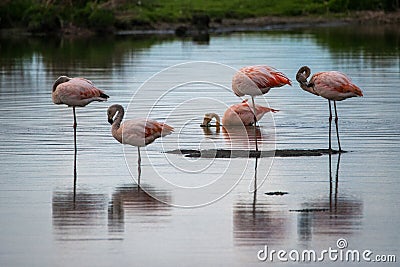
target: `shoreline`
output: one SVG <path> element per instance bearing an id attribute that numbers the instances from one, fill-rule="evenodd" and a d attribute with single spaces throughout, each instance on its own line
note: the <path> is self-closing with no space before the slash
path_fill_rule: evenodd
<path id="1" fill-rule="evenodd" d="M 288 30 L 308 27 L 312 28 L 319 27 L 327 27 L 345 25 L 400 25 L 400 11 L 386 13 L 382 11 L 359 11 L 345 14 L 331 14 L 319 16 L 312 15 L 287 17 L 281 16 L 271 16 L 241 19 L 226 19 L 215 21 L 210 21 L 207 25 L 205 32 L 207 34 L 223 34 L 237 32 L 248 32 L 278 30 Z M 46 33 L 48 32 L 34 33 L 29 32 L 25 29 L 18 28 L 0 29 L 0 36 L 39 36 L 58 35 L 62 37 L 89 37 L 102 34 L 119 35 L 167 35 L 188 36 L 197 35 L 196 27 L 189 22 L 184 23 L 182 22 L 157 22 L 150 25 L 137 25 L 125 30 L 112 28 L 108 28 L 103 31 L 98 32 L 85 28 L 77 27 L 71 24 L 57 32 Z M 186 31 L 181 35 L 176 32 L 183 27 Z"/>
<path id="2" fill-rule="evenodd" d="M 214 34 L 221 34 L 237 32 L 250 32 L 259 31 L 282 30 L 288 30 L 309 27 L 329 27 L 345 25 L 400 25 L 400 11 L 390 13 L 386 13 L 382 11 L 359 11 L 343 15 L 343 14 L 335 16 L 331 15 L 315 16 L 316 15 L 293 17 L 271 16 L 241 19 L 224 19 L 220 21 L 210 21 L 207 33 Z M 179 27 L 186 27 L 189 31 L 188 36 L 191 36 L 190 31 L 193 26 L 188 23 L 161 23 L 152 24 L 151 26 L 139 26 L 129 30 L 119 30 L 114 33 L 117 35 L 174 35 Z"/>

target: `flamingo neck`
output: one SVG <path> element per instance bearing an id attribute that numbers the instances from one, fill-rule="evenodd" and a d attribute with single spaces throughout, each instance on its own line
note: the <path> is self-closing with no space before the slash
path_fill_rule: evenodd
<path id="1" fill-rule="evenodd" d="M 63 84 L 61 83 L 67 82 L 72 79 L 66 76 L 60 76 L 54 83 L 52 88 L 52 92 L 56 92 L 55 91 L 58 85 Z"/>
<path id="2" fill-rule="evenodd" d="M 304 90 L 313 94 L 318 95 L 315 90 L 314 88 L 314 84 L 312 82 L 308 82 L 307 80 L 311 73 L 311 71 L 309 67 L 307 66 L 302 66 L 298 71 L 296 75 L 296 79 L 299 83 L 300 87 Z"/>
<path id="3" fill-rule="evenodd" d="M 216 121 L 216 127 L 220 127 L 221 126 L 221 122 L 219 121 L 221 121 L 219 115 L 215 113 L 211 113 L 210 115 L 211 117 L 211 121 L 214 117 Z"/>
<path id="4" fill-rule="evenodd" d="M 123 117 L 124 117 L 124 110 L 120 108 L 118 108 L 115 117 L 114 121 L 112 124 L 112 134 L 121 144 L 122 142 L 122 131 L 119 131 Z"/>

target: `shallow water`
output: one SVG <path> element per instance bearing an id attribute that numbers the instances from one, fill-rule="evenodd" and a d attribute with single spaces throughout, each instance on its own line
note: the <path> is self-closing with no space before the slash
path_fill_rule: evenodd
<path id="1" fill-rule="evenodd" d="M 337 249 L 336 240 L 346 238 L 349 249 L 370 250 L 375 254 L 399 255 L 398 209 L 400 138 L 400 95 L 398 85 L 400 76 L 399 29 L 342 27 L 256 33 L 240 33 L 212 36 L 208 44 L 166 37 L 121 37 L 85 40 L 1 39 L 0 106 L 1 136 L 0 165 L 0 266 L 100 266 L 131 265 L 145 266 L 209 265 L 247 266 L 260 264 L 256 253 L 266 245 L 271 250 Z M 281 111 L 261 119 L 257 134 L 262 151 L 275 149 L 326 149 L 328 144 L 328 102 L 301 90 L 294 80 L 298 67 L 307 64 L 313 71 L 338 70 L 345 72 L 363 89 L 364 97 L 338 102 L 339 122 L 342 147 L 349 152 L 340 155 L 309 157 L 245 158 L 224 159 L 192 158 L 163 152 L 175 149 L 254 149 L 254 132 L 241 129 L 219 132 L 214 128 L 207 130 L 200 128 L 204 112 L 215 112 L 222 115 L 227 106 L 242 101 L 229 90 L 231 75 L 235 68 L 258 64 L 268 64 L 284 72 L 294 81 L 293 85 L 271 90 L 265 97 L 256 97 L 256 103 L 268 105 Z M 156 120 L 165 121 L 176 128 L 174 133 L 142 149 L 142 191 L 136 187 L 137 152 L 135 148 L 123 147 L 112 138 L 105 110 L 113 103 L 119 103 L 128 108 L 126 116 L 130 118 L 149 115 Z M 78 179 L 75 195 L 73 185 L 73 148 L 72 109 L 51 103 L 51 87 L 54 80 L 61 74 L 88 78 L 110 95 L 108 103 L 92 103 L 84 108 L 78 108 Z M 274 192 L 288 192 L 283 195 L 266 195 Z M 336 139 L 333 131 L 333 144 L 336 149 Z M 254 184 L 255 166 L 257 179 Z"/>

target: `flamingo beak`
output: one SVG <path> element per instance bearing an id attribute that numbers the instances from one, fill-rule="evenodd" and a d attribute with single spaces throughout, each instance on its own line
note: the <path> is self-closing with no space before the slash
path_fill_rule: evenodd
<path id="1" fill-rule="evenodd" d="M 108 122 L 112 125 L 113 123 L 113 119 L 112 118 L 108 118 Z"/>

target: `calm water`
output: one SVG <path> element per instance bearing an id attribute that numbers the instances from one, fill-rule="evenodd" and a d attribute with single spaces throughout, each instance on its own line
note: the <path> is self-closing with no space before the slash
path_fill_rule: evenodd
<path id="1" fill-rule="evenodd" d="M 245 266 L 268 264 L 257 259 L 257 252 L 266 245 L 271 250 L 337 249 L 336 240 L 346 238 L 348 249 L 371 250 L 374 254 L 389 254 L 399 256 L 399 226 L 400 127 L 400 94 L 398 86 L 400 79 L 399 30 L 390 28 L 362 28 L 342 27 L 259 33 L 237 33 L 228 35 L 212 36 L 208 44 L 164 37 L 132 37 L 128 36 L 85 40 L 4 39 L 0 40 L 0 141 L 0 266 L 202 266 L 206 265 Z M 232 159 L 190 158 L 164 152 L 176 149 L 215 149 L 249 150 L 255 146 L 253 129 L 234 129 L 228 132 L 206 131 L 199 127 L 204 113 L 215 112 L 222 115 L 227 106 L 241 101 L 228 88 L 234 68 L 256 64 L 268 64 L 286 73 L 293 81 L 299 67 L 306 64 L 314 71 L 339 70 L 348 74 L 364 91 L 365 97 L 338 102 L 342 148 L 350 152 L 337 156 L 266 158 L 258 159 L 236 158 Z M 285 149 L 318 149 L 327 147 L 328 115 L 327 101 L 304 92 L 294 82 L 292 87 L 287 86 L 272 90 L 264 97 L 257 97 L 256 102 L 270 105 L 281 112 L 263 118 L 257 133 L 262 150 Z M 105 110 L 111 103 L 119 103 L 128 108 L 126 117 L 147 116 L 175 126 L 175 133 L 142 149 L 142 191 L 136 187 L 137 149 L 122 146 L 112 138 Z M 61 75 L 87 77 L 111 96 L 108 103 L 93 103 L 84 108 L 78 108 L 78 179 L 75 196 L 73 185 L 73 147 L 72 110 L 64 106 L 57 106 L 51 103 L 51 87 L 54 80 Z M 284 195 L 267 195 L 271 192 L 288 192 Z"/>

